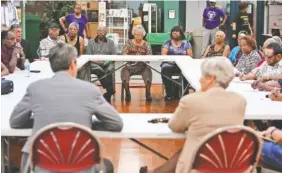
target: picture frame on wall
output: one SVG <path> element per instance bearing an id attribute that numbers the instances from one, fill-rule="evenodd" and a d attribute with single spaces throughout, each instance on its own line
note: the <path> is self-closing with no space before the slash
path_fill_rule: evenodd
<path id="1" fill-rule="evenodd" d="M 88 22 L 98 22 L 98 19 L 99 15 L 98 10 L 87 10 L 87 14 Z"/>
<path id="2" fill-rule="evenodd" d="M 168 18 L 171 19 L 175 19 L 176 18 L 175 14 L 175 10 L 169 10 L 168 16 L 169 14 Z"/>

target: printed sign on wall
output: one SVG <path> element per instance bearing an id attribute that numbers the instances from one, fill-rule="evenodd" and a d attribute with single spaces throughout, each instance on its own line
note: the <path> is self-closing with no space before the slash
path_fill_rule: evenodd
<path id="1" fill-rule="evenodd" d="M 104 26 L 106 26 L 106 2 L 99 2 L 99 25 Z"/>

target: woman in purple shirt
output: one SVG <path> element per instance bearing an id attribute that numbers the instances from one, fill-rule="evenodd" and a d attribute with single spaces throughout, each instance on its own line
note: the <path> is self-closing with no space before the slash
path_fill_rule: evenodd
<path id="1" fill-rule="evenodd" d="M 179 26 L 176 26 L 171 29 L 171 39 L 167 41 L 166 41 L 162 47 L 161 54 L 164 55 L 186 55 L 191 56 L 193 55 L 192 51 L 192 47 L 189 41 L 185 40 L 185 36 L 183 31 L 182 30 Z M 165 100 L 170 100 L 176 97 L 178 97 L 174 94 L 173 90 L 173 86 L 171 81 L 166 78 L 167 77 L 171 78 L 173 74 L 179 74 L 182 72 L 181 71 L 175 62 L 163 62 L 161 65 L 162 80 L 165 87 L 166 93 Z M 166 77 L 162 76 L 165 75 Z"/>
<path id="2" fill-rule="evenodd" d="M 85 15 L 81 14 L 81 6 L 80 4 L 76 4 L 75 6 L 74 13 L 64 16 L 59 19 L 61 26 L 64 30 L 67 34 L 68 33 L 67 26 L 66 28 L 65 21 L 67 24 L 68 25 L 74 22 L 78 24 L 79 25 L 79 29 L 78 33 L 83 39 L 85 35 L 86 37 L 86 33 L 87 27 L 85 27 L 87 23 L 87 17 Z"/>

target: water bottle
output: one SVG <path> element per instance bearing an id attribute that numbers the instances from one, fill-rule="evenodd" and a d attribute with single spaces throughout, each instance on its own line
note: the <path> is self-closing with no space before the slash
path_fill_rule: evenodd
<path id="1" fill-rule="evenodd" d="M 27 77 L 31 76 L 30 75 L 30 64 L 28 59 L 26 59 L 24 64 L 25 68 L 25 70 L 27 73 Z"/>

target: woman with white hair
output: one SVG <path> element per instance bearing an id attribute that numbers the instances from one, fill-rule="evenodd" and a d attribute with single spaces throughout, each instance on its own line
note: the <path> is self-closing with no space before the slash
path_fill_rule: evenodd
<path id="1" fill-rule="evenodd" d="M 128 62 L 125 67 L 121 70 L 121 77 L 122 83 L 125 89 L 126 95 L 125 100 L 126 98 L 126 102 L 131 100 L 131 96 L 129 88 L 129 85 L 130 77 L 134 75 L 142 75 L 142 77 L 146 86 L 146 98 L 147 102 L 152 100 L 150 89 L 151 90 L 152 77 L 152 73 L 151 69 L 147 66 L 146 62 Z M 150 44 L 143 39 L 146 33 L 142 25 L 137 25 L 139 26 L 135 26 L 132 32 L 134 39 L 131 39 L 126 43 L 122 52 L 122 55 L 152 55 L 152 50 Z"/>
<path id="2" fill-rule="evenodd" d="M 212 57 L 221 56 L 228 57 L 230 53 L 230 47 L 224 43 L 226 35 L 225 34 L 223 31 L 217 31 L 215 37 L 215 44 L 209 45 L 206 49 L 206 50 L 203 55 L 203 57 Z"/>
<path id="3" fill-rule="evenodd" d="M 79 26 L 76 22 L 72 22 L 69 26 L 68 31 L 70 32 L 66 33 L 68 34 L 62 35 L 60 39 L 66 43 L 69 44 L 73 46 L 77 49 L 78 53 L 78 55 L 82 55 L 84 52 L 84 39 L 80 36 L 78 34 L 79 30 Z"/>
<path id="4" fill-rule="evenodd" d="M 186 139 L 183 149 L 170 158 L 165 164 L 153 170 L 149 170 L 146 166 L 140 169 L 140 173 L 169 173 L 173 172 L 178 173 L 189 173 L 193 162 L 193 154 L 197 149 L 201 140 L 208 134 L 217 129 L 225 126 L 236 125 L 243 125 L 246 106 L 246 101 L 244 97 L 234 92 L 227 92 L 226 90 L 233 78 L 234 74 L 234 69 L 230 60 L 225 57 L 215 57 L 207 59 L 202 63 L 201 68 L 202 75 L 200 79 L 201 91 L 193 94 L 184 96 L 180 101 L 178 106 L 168 124 L 169 128 L 174 132 L 186 134 Z"/>
<path id="5" fill-rule="evenodd" d="M 238 40 L 237 38 L 238 46 L 234 47 L 231 52 L 229 56 L 230 61 L 235 65 L 233 66 L 236 66 L 238 62 L 238 61 L 242 55 L 242 53 L 240 45 L 240 41 L 242 37 L 246 36 L 247 35 L 243 32 L 240 32 L 238 35 Z"/>

